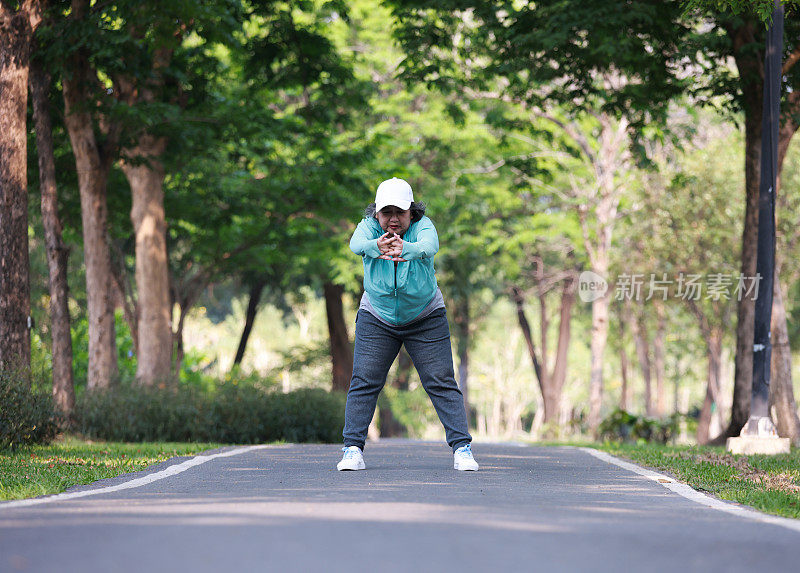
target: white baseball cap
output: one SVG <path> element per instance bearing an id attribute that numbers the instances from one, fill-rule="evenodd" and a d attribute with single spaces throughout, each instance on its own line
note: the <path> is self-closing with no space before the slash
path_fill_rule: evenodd
<path id="1" fill-rule="evenodd" d="M 409 209 L 413 200 L 413 196 L 412 189 L 409 183 L 402 179 L 394 177 L 391 179 L 385 180 L 378 186 L 375 200 L 376 206 L 376 212 L 381 210 L 388 205 L 393 205 L 405 210 Z"/>

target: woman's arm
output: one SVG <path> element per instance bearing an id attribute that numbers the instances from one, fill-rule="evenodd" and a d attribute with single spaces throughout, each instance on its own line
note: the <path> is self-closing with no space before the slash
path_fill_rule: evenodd
<path id="1" fill-rule="evenodd" d="M 350 249 L 356 254 L 363 257 L 378 258 L 382 255 L 377 243 L 377 239 L 374 235 L 374 232 L 366 220 L 362 220 L 358 225 L 350 241 Z"/>
<path id="2" fill-rule="evenodd" d="M 416 242 L 411 242 L 403 241 L 403 250 L 401 256 L 403 259 L 410 260 L 429 258 L 433 257 L 439 250 L 439 244 L 438 235 L 432 222 L 428 217 L 424 217 L 418 222 L 417 236 L 418 238 Z"/>

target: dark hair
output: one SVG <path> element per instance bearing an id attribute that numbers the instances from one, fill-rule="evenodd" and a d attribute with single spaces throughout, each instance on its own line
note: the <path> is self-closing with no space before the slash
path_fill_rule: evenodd
<path id="1" fill-rule="evenodd" d="M 420 220 L 425 215 L 426 209 L 425 203 L 421 202 L 412 202 L 410 206 L 411 216 L 412 223 Z M 372 218 L 376 217 L 376 203 L 374 202 L 368 205 L 365 210 L 364 213 L 365 218 Z"/>

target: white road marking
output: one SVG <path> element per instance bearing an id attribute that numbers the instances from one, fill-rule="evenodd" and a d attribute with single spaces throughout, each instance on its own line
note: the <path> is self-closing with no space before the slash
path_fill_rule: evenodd
<path id="1" fill-rule="evenodd" d="M 757 521 L 776 525 L 800 532 L 800 520 L 769 515 L 743 506 L 713 498 L 698 491 L 685 484 L 678 482 L 673 478 L 620 459 L 607 453 L 583 446 L 580 450 L 584 451 L 601 460 L 643 476 L 661 485 L 667 489 L 685 498 L 702 505 L 731 514 Z"/>
<path id="2" fill-rule="evenodd" d="M 0 503 L 0 510 L 23 507 L 96 495 L 140 487 L 181 473 L 189 469 L 217 458 L 229 457 L 249 452 L 258 449 L 267 448 L 266 444 L 238 448 L 210 455 L 199 455 L 178 464 L 172 465 L 162 470 L 112 486 L 98 488 L 69 493 L 64 493 L 48 496 Z"/>

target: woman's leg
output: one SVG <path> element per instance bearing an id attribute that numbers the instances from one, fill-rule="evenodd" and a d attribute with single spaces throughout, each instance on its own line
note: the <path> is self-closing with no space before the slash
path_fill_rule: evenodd
<path id="1" fill-rule="evenodd" d="M 359 310 L 357 315 L 353 372 L 346 402 L 344 434 L 344 446 L 358 446 L 363 450 L 369 425 L 373 417 L 378 396 L 385 383 L 387 374 L 401 347 L 401 340 L 389 327 L 364 310 Z"/>
<path id="2" fill-rule="evenodd" d="M 403 342 L 419 374 L 424 388 L 428 394 L 445 429 L 447 443 L 454 450 L 461 446 L 471 442 L 472 438 L 469 433 L 463 396 L 455 381 L 449 328 L 444 308 L 435 311 L 423 319 L 405 328 Z"/>

